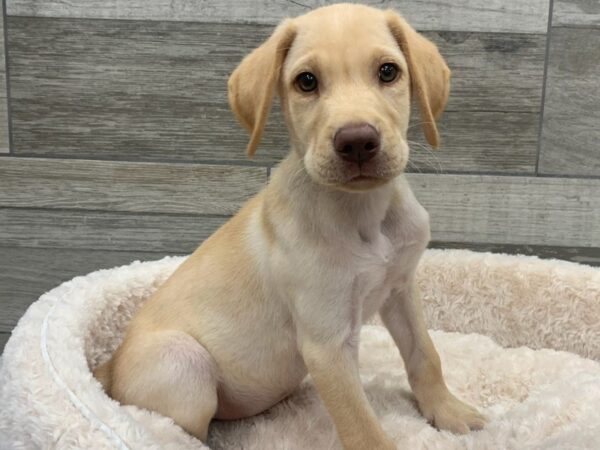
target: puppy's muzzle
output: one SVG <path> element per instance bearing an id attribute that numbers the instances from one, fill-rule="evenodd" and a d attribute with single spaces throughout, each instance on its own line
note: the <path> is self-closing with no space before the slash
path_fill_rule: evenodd
<path id="1" fill-rule="evenodd" d="M 378 131 L 371 125 L 367 123 L 359 123 L 357 124 L 349 124 L 342 127 L 336 132 L 333 141 L 333 145 L 336 152 L 343 160 L 360 165 L 376 156 L 380 148 L 380 137 Z"/>

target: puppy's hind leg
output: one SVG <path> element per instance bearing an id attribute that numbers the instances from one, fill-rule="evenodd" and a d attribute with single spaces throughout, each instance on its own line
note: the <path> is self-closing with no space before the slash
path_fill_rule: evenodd
<path id="1" fill-rule="evenodd" d="M 113 377 L 111 391 L 113 398 L 125 404 L 131 404 L 151 410 L 172 418 L 179 425 L 189 433 L 204 441 L 206 440 L 209 424 L 217 408 L 217 386 L 218 380 L 216 364 L 206 349 L 191 336 L 181 331 L 170 330 L 139 333 L 129 336 L 117 353 L 113 362 Z"/>

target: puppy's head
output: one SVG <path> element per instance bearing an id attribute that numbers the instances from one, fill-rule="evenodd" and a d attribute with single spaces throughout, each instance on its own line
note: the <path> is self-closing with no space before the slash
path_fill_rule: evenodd
<path id="1" fill-rule="evenodd" d="M 407 163 L 409 150 L 406 139 L 411 97 L 418 103 L 424 134 L 431 145 L 437 148 L 439 140 L 435 119 L 442 112 L 448 96 L 450 72 L 435 45 L 419 34 L 400 16 L 392 11 L 382 11 L 361 5 L 339 4 L 318 9 L 295 19 L 289 19 L 280 24 L 269 39 L 245 58 L 233 73 L 228 83 L 230 104 L 239 121 L 248 129 L 251 135 L 247 150 L 249 157 L 255 152 L 275 91 L 280 95 L 282 108 L 290 133 L 293 149 L 302 156 L 307 172 L 317 182 L 345 190 L 358 191 L 380 186 L 400 174 Z"/>

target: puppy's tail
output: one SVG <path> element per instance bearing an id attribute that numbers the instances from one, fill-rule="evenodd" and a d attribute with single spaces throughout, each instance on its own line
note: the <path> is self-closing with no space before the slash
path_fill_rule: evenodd
<path id="1" fill-rule="evenodd" d="M 93 374 L 96 379 L 100 382 L 105 392 L 109 395 L 111 390 L 112 380 L 112 357 L 110 360 L 101 365 L 94 369 Z"/>

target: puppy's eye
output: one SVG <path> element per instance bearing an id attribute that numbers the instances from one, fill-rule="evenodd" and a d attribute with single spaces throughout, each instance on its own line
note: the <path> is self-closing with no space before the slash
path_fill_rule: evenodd
<path id="1" fill-rule="evenodd" d="M 390 63 L 385 63 L 380 66 L 379 71 L 379 78 L 382 82 L 387 83 L 394 81 L 397 77 L 399 73 L 400 69 L 396 64 Z"/>
<path id="2" fill-rule="evenodd" d="M 317 87 L 318 83 L 317 79 L 315 75 L 309 72 L 303 72 L 296 77 L 296 84 L 300 90 L 306 92 L 310 92 L 314 91 Z"/>

